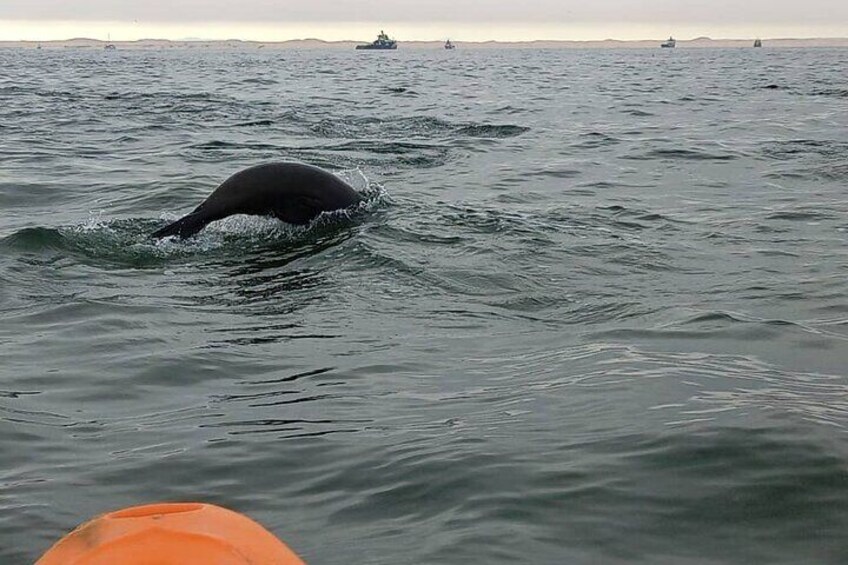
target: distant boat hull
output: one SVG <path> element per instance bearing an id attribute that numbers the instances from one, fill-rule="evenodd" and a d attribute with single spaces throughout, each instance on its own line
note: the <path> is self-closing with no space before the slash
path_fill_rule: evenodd
<path id="1" fill-rule="evenodd" d="M 357 50 L 393 50 L 397 49 L 397 44 L 396 40 L 390 38 L 382 29 L 378 35 L 376 40 L 369 44 L 363 44 L 355 46 Z"/>
<path id="2" fill-rule="evenodd" d="M 397 44 L 387 45 L 379 45 L 367 44 L 365 45 L 358 45 L 354 48 L 357 50 L 397 50 Z"/>

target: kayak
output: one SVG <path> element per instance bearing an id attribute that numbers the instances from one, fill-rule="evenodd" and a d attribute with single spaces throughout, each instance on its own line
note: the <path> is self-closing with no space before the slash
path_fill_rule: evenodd
<path id="1" fill-rule="evenodd" d="M 164 503 L 131 507 L 102 515 L 82 525 L 60 540 L 37 561 L 36 565 L 186 565 L 305 565 L 303 561 L 286 545 L 258 523 L 245 516 L 218 506 L 202 503 Z"/>

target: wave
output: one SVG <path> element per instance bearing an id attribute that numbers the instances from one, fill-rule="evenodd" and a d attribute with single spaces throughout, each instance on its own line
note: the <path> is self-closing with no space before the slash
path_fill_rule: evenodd
<path id="1" fill-rule="evenodd" d="M 500 138 L 515 137 L 528 132 L 530 128 L 516 125 L 501 125 L 479 124 L 473 124 L 460 127 L 454 131 L 456 134 L 470 137 L 493 138 Z"/>
<path id="2" fill-rule="evenodd" d="M 398 137 L 408 138 L 412 137 L 447 136 L 451 135 L 474 138 L 501 138 L 514 137 L 530 131 L 528 127 L 511 124 L 454 123 L 437 118 L 425 116 L 415 117 L 404 117 L 383 119 L 348 116 L 336 118 L 324 118 L 309 127 L 311 131 L 326 137 L 364 138 L 373 137 L 391 140 Z"/>
<path id="3" fill-rule="evenodd" d="M 738 155 L 727 153 L 716 153 L 700 149 L 673 148 L 675 149 L 654 149 L 644 153 L 625 155 L 625 159 L 650 161 L 658 159 L 663 160 L 706 161 L 729 161 L 739 159 Z"/>
<path id="4" fill-rule="evenodd" d="M 572 144 L 572 147 L 583 149 L 591 149 L 614 146 L 621 143 L 621 139 L 618 138 L 606 133 L 600 132 L 589 132 L 580 135 L 581 141 Z"/>
<path id="5" fill-rule="evenodd" d="M 759 149 L 762 155 L 768 158 L 778 160 L 786 160 L 796 158 L 800 156 L 815 156 L 825 158 L 833 158 L 844 159 L 848 152 L 848 142 L 840 140 L 826 139 L 790 139 L 788 140 L 778 140 L 765 142 L 759 145 Z"/>
<path id="6" fill-rule="evenodd" d="M 596 337 L 605 339 L 643 341 L 657 343 L 685 340 L 695 340 L 713 343 L 723 340 L 731 340 L 737 343 L 748 343 L 752 349 L 756 342 L 768 344 L 773 341 L 789 339 L 806 342 L 812 347 L 843 347 L 843 342 L 848 341 L 848 337 L 830 329 L 823 323 L 781 319 L 763 319 L 731 312 L 713 311 L 695 314 L 682 320 L 676 320 L 653 327 L 627 328 L 598 331 Z"/>
<path id="7" fill-rule="evenodd" d="M 803 221 L 807 222 L 812 221 L 826 220 L 839 218 L 838 214 L 824 210 L 793 210 L 791 211 L 784 211 L 774 212 L 767 215 L 765 219 L 772 220 Z"/>
<path id="8" fill-rule="evenodd" d="M 826 89 L 813 90 L 808 93 L 809 96 L 820 96 L 842 98 L 848 98 L 848 89 L 844 88 L 824 88 Z"/>
<path id="9" fill-rule="evenodd" d="M 26 252 L 38 252 L 53 249 L 61 249 L 65 247 L 65 238 L 59 229 L 42 227 L 31 227 L 22 229 L 10 235 L 0 239 L 0 247 L 11 251 Z"/>
<path id="10" fill-rule="evenodd" d="M 209 93 L 186 93 L 174 91 L 147 92 L 133 91 L 113 91 L 102 96 L 104 100 L 114 101 L 118 100 L 122 101 L 135 100 L 161 100 L 170 103 L 178 101 L 206 101 L 233 100 L 231 97 L 221 97 L 217 95 Z"/>

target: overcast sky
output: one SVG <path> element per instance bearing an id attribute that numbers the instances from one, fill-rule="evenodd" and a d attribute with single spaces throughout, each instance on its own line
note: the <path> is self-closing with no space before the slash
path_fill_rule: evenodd
<path id="1" fill-rule="evenodd" d="M 848 36 L 848 0 L 518 0 L 220 0 L 0 0 L 0 39 L 47 39 L 51 37 L 24 37 L 28 34 L 72 33 L 77 36 L 91 36 L 105 28 L 114 29 L 113 39 L 134 39 L 119 35 L 155 36 L 180 39 L 173 34 L 189 33 L 224 34 L 228 37 L 271 40 L 298 37 L 320 37 L 326 39 L 359 39 L 373 35 L 380 26 L 402 39 L 437 39 L 447 34 L 463 39 L 509 39 L 505 34 L 515 39 L 603 39 L 609 37 L 632 39 L 673 33 L 684 39 L 687 33 L 730 38 L 742 34 L 766 36 Z"/>

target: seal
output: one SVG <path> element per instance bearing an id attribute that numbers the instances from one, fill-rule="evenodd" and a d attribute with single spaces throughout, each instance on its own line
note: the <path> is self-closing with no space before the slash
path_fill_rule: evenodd
<path id="1" fill-rule="evenodd" d="M 323 212 L 345 209 L 362 201 L 362 196 L 353 188 L 333 174 L 317 167 L 300 163 L 281 162 L 257 165 L 235 173 L 216 188 L 211 195 L 189 214 L 151 234 L 153 238 L 177 236 L 183 239 L 193 236 L 211 222 L 237 214 L 272 216 L 284 222 L 299 225 L 307 224 Z"/>

